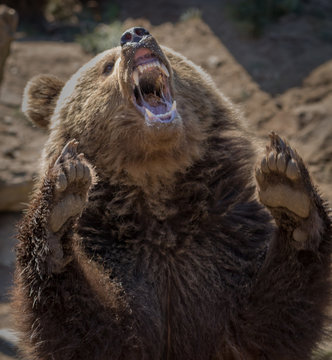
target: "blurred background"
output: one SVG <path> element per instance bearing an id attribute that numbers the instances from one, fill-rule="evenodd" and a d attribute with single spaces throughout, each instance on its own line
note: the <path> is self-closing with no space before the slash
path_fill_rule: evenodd
<path id="1" fill-rule="evenodd" d="M 24 86 L 31 77 L 40 73 L 50 73 L 66 80 L 83 64 L 100 51 L 118 45 L 120 36 L 125 29 L 135 25 L 145 26 L 162 44 L 177 50 L 202 67 L 210 74 L 219 87 L 238 107 L 245 114 L 250 130 L 266 143 L 268 134 L 272 129 L 287 138 L 299 151 L 307 163 L 314 179 L 327 201 L 332 203 L 332 0 L 147 0 L 143 1 L 131 0 L 8 0 L 0 3 L 0 360 L 17 359 L 15 344 L 17 339 L 13 332 L 9 306 L 10 289 L 14 265 L 15 226 L 27 204 L 38 167 L 38 161 L 47 133 L 31 125 L 20 110 Z M 323 343 L 321 352 L 314 355 L 314 359 L 332 359 L 332 343 Z"/>

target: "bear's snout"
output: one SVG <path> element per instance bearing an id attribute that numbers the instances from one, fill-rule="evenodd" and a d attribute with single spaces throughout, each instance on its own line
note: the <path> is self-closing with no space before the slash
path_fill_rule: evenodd
<path id="1" fill-rule="evenodd" d="M 121 46 L 124 46 L 125 44 L 136 43 L 140 42 L 144 37 L 149 36 L 151 35 L 149 33 L 145 28 L 141 27 L 134 27 L 127 30 L 122 34 L 120 42 Z"/>

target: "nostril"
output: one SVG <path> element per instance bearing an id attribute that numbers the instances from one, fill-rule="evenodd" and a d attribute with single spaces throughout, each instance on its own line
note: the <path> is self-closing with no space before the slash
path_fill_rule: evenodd
<path id="1" fill-rule="evenodd" d="M 132 35 L 128 32 L 124 35 L 124 40 L 130 41 L 132 39 Z"/>
<path id="2" fill-rule="evenodd" d="M 150 35 L 148 31 L 142 27 L 134 27 L 125 31 L 121 37 L 120 43 L 121 45 L 122 46 L 129 43 L 136 43 L 140 41 L 144 36 Z"/>
<path id="3" fill-rule="evenodd" d="M 131 41 L 132 40 L 132 36 L 131 32 L 128 31 L 124 33 L 121 37 L 121 42 L 120 40 L 121 45 L 123 45 Z"/>
<path id="4" fill-rule="evenodd" d="M 134 30 L 135 34 L 141 37 L 146 36 L 144 35 L 149 35 L 149 33 L 146 29 L 142 28 L 135 28 Z"/>

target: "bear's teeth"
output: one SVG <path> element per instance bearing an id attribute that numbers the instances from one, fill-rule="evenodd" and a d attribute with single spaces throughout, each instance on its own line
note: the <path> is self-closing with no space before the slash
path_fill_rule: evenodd
<path id="1" fill-rule="evenodd" d="M 139 75 L 136 69 L 133 73 L 133 78 L 135 85 L 137 85 L 138 87 L 139 83 Z"/>
<path id="2" fill-rule="evenodd" d="M 166 113 L 160 114 L 156 114 L 152 113 L 149 109 L 145 108 L 146 115 L 148 116 L 149 120 L 152 120 L 156 118 L 163 119 L 170 117 L 172 114 L 172 110 Z"/>
<path id="3" fill-rule="evenodd" d="M 163 119 L 170 118 L 175 110 L 176 110 L 176 101 L 173 101 L 173 103 L 170 111 L 167 112 L 162 114 L 156 114 L 152 113 L 149 109 L 145 107 L 145 108 L 146 116 L 147 114 L 149 120 L 152 120 L 156 118 L 161 119 Z"/>
<path id="4" fill-rule="evenodd" d="M 144 63 L 143 65 L 139 65 L 138 67 L 138 71 L 141 73 L 143 73 L 147 68 L 147 67 Z"/>
<path id="5" fill-rule="evenodd" d="M 172 111 L 169 111 L 169 112 L 162 114 L 157 115 L 158 118 L 163 119 L 170 117 L 172 113 Z"/>
<path id="6" fill-rule="evenodd" d="M 141 74 L 145 71 L 151 68 L 155 68 L 153 67 L 159 68 L 168 78 L 169 76 L 169 72 L 165 65 L 164 64 L 159 62 L 160 61 L 155 61 L 145 64 L 141 64 L 134 70 L 137 71 Z"/>
<path id="7" fill-rule="evenodd" d="M 158 64 L 160 68 L 168 78 L 169 76 L 169 72 L 164 64 L 162 62 L 161 66 L 160 64 Z"/>
<path id="8" fill-rule="evenodd" d="M 149 119 L 152 120 L 153 120 L 153 119 L 155 116 L 149 109 L 145 108 L 146 114 L 147 114 Z"/>

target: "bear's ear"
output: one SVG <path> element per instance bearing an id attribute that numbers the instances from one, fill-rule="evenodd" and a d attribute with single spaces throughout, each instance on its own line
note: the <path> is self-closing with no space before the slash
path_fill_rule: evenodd
<path id="1" fill-rule="evenodd" d="M 44 128 L 48 128 L 50 120 L 55 108 L 58 97 L 65 83 L 52 75 L 39 75 L 32 78 L 28 83 L 24 91 L 22 110 L 37 126 Z"/>

